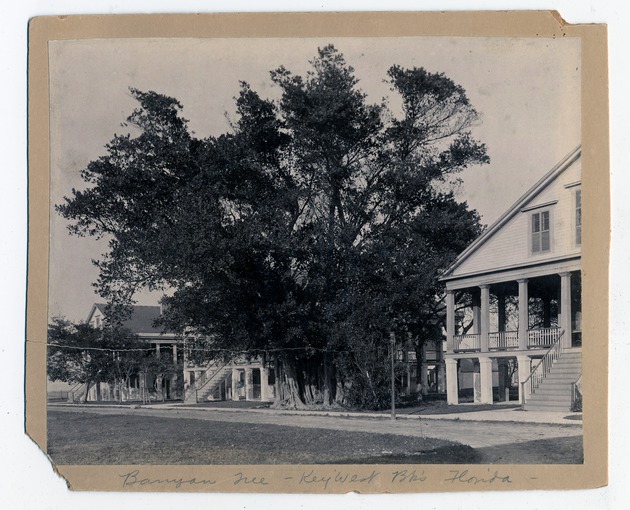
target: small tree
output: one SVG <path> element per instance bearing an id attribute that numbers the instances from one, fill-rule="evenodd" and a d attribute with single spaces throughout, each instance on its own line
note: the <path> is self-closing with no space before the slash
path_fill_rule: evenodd
<path id="1" fill-rule="evenodd" d="M 128 382 L 129 378 L 140 369 L 142 360 L 149 349 L 146 343 L 123 327 L 113 327 L 95 328 L 85 322 L 73 323 L 63 318 L 56 317 L 48 329 L 47 371 L 49 379 L 73 383 L 80 383 L 86 385 L 83 401 L 87 401 L 90 387 L 101 382 L 115 384 L 123 381 Z"/>

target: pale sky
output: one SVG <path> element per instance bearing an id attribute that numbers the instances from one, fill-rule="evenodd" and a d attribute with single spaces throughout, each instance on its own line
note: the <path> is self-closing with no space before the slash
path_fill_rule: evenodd
<path id="1" fill-rule="evenodd" d="M 332 42 L 354 68 L 360 86 L 374 103 L 390 95 L 392 108 L 397 103 L 383 80 L 390 65 L 423 67 L 432 72 L 442 72 L 464 87 L 472 104 L 482 115 L 481 123 L 472 131 L 475 137 L 487 145 L 491 164 L 464 171 L 460 197 L 481 213 L 483 222 L 489 225 L 547 171 L 580 143 L 580 40 L 571 38 L 553 39 L 412 37 L 404 38 L 260 39 L 119 39 L 80 41 L 55 41 L 50 43 L 51 139 L 51 205 L 57 203 L 75 187 L 83 186 L 78 172 L 92 160 L 105 153 L 104 145 L 116 134 L 125 132 L 121 125 L 136 105 L 129 93 L 129 87 L 150 90 L 176 97 L 184 106 L 183 114 L 198 137 L 221 134 L 229 128 L 224 113 L 233 114 L 239 79 L 246 81 L 264 97 L 277 97 L 279 91 L 270 84 L 269 71 L 283 65 L 297 74 L 303 74 L 318 48 Z M 49 317 L 63 315 L 73 320 L 84 319 L 95 301 L 101 301 L 90 286 L 98 274 L 90 261 L 106 249 L 106 244 L 68 235 L 64 220 L 52 211 L 51 216 L 50 281 Z M 140 304 L 156 304 L 156 296 L 141 295 Z"/>

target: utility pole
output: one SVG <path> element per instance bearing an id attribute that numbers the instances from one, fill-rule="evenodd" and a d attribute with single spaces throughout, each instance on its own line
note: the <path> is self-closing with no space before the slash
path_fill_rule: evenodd
<path id="1" fill-rule="evenodd" d="M 396 420 L 395 397 L 395 342 L 395 333 L 392 331 L 390 331 L 391 357 L 391 420 L 394 421 Z"/>

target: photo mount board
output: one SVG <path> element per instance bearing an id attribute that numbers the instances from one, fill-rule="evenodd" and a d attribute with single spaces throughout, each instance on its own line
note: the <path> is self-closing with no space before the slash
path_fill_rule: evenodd
<path id="1" fill-rule="evenodd" d="M 607 484 L 608 269 L 610 220 L 607 61 L 607 33 L 604 25 L 568 25 L 558 13 L 545 11 L 494 12 L 269 13 L 58 16 L 34 18 L 29 25 L 29 211 L 26 356 L 26 432 L 46 452 L 46 344 L 48 308 L 50 217 L 50 138 L 49 41 L 120 38 L 256 38 L 395 37 L 580 38 L 582 54 L 582 199 L 584 204 L 582 265 L 583 285 L 583 344 L 584 444 L 584 463 L 579 465 L 383 465 L 313 466 L 285 465 L 215 466 L 147 465 L 143 466 L 81 465 L 55 465 L 55 469 L 73 490 L 328 493 L 356 491 L 361 493 L 547 489 L 581 489 L 598 487 Z M 350 475 L 351 483 L 296 483 L 305 472 L 320 478 L 333 477 L 341 471 Z M 423 475 L 412 484 L 392 480 L 392 472 L 414 468 Z M 138 470 L 137 479 L 149 482 L 124 485 L 125 474 Z M 463 472 L 480 482 L 452 481 L 454 471 Z M 235 483 L 239 473 L 251 480 L 265 479 L 265 483 Z"/>

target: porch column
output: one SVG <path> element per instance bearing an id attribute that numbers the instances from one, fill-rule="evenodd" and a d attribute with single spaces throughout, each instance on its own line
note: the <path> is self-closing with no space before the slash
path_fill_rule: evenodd
<path id="1" fill-rule="evenodd" d="M 447 398 L 447 403 L 450 405 L 458 405 L 458 365 L 457 360 L 448 358 L 445 360 L 446 368 L 446 376 Z"/>
<path id="2" fill-rule="evenodd" d="M 473 390 L 473 403 L 478 404 L 482 404 L 481 393 L 481 383 L 480 364 L 477 358 L 473 362 L 472 382 Z"/>
<path id="3" fill-rule="evenodd" d="M 493 392 L 492 369 L 492 359 L 487 357 L 479 357 L 480 377 L 480 385 L 481 389 L 480 402 L 482 404 L 493 404 Z"/>
<path id="4" fill-rule="evenodd" d="M 233 367 L 232 370 L 232 400 L 237 401 L 239 400 L 238 388 L 239 376 L 239 371 L 237 370 Z"/>
<path id="5" fill-rule="evenodd" d="M 245 369 L 245 393 L 247 401 L 253 400 L 253 369 L 249 367 Z"/>
<path id="6" fill-rule="evenodd" d="M 260 370 L 261 378 L 261 401 L 269 401 L 268 375 L 268 368 L 261 366 Z"/>
<path id="7" fill-rule="evenodd" d="M 562 346 L 566 348 L 570 348 L 572 344 L 571 304 L 571 272 L 560 273 L 561 283 L 561 316 L 559 321 L 561 329 L 565 331 L 562 340 Z"/>
<path id="8" fill-rule="evenodd" d="M 481 302 L 480 297 L 477 293 L 473 293 L 472 298 L 472 315 L 473 313 L 472 325 L 470 333 L 473 334 L 481 334 Z"/>
<path id="9" fill-rule="evenodd" d="M 527 350 L 528 342 L 528 323 L 529 319 L 528 306 L 528 279 L 518 279 L 519 297 L 519 311 L 518 332 L 519 350 L 523 351 Z"/>
<path id="10" fill-rule="evenodd" d="M 498 391 L 499 401 L 509 401 L 509 389 L 508 370 L 507 359 L 503 358 L 499 358 L 497 361 L 498 365 Z"/>
<path id="11" fill-rule="evenodd" d="M 156 343 L 155 345 L 156 351 L 156 356 L 159 360 L 160 356 L 160 344 Z"/>
<path id="12" fill-rule="evenodd" d="M 443 394 L 446 390 L 446 369 L 444 361 L 437 363 L 437 392 Z"/>
<path id="13" fill-rule="evenodd" d="M 175 344 L 173 344 L 172 349 L 173 363 L 176 367 L 177 363 L 177 345 Z"/>
<path id="14" fill-rule="evenodd" d="M 453 352 L 454 347 L 453 342 L 453 337 L 455 333 L 455 317 L 454 310 L 455 306 L 454 291 L 452 290 L 446 290 L 446 305 L 447 309 L 446 322 L 447 348 L 447 352 Z"/>
<path id="15" fill-rule="evenodd" d="M 529 398 L 530 394 L 529 389 L 525 387 L 525 392 L 523 392 L 523 388 L 522 384 L 529 376 L 531 372 L 531 358 L 528 356 L 517 356 L 518 371 L 519 389 L 519 402 L 522 403 Z"/>
<path id="16" fill-rule="evenodd" d="M 480 340 L 481 352 L 489 352 L 489 298 L 490 294 L 489 289 L 489 285 L 480 285 L 481 293 L 481 303 Z"/>

